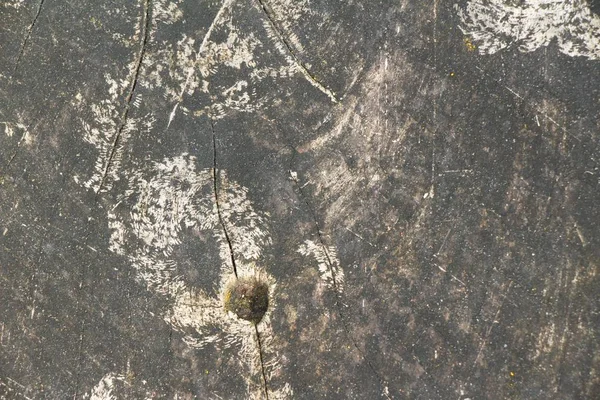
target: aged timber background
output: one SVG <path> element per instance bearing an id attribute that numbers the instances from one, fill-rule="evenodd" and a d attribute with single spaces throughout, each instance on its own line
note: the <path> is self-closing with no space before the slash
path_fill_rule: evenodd
<path id="1" fill-rule="evenodd" d="M 600 5 L 582 0 L 468 1 L 205 0 L 75 1 L 64 0 L 1 0 L 0 5 L 0 399 L 240 399 L 244 398 L 351 399 L 594 399 L 600 391 Z M 220 297 L 223 284 L 233 273 L 234 261 L 239 274 L 261 276 L 271 287 L 271 309 L 257 328 L 224 312 Z"/>

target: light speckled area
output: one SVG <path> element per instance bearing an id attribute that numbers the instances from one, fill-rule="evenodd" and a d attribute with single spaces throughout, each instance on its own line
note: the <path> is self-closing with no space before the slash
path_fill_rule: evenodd
<path id="1" fill-rule="evenodd" d="M 419 1 L 157 0 L 90 2 L 28 0 L 0 4 L 0 236 L 0 399 L 368 399 L 593 398 L 600 389 L 598 267 L 600 263 L 600 139 L 598 35 L 598 5 L 584 1 Z M 224 306 L 228 284 L 249 279 L 268 284 L 269 305 L 258 325 L 240 318 Z"/>

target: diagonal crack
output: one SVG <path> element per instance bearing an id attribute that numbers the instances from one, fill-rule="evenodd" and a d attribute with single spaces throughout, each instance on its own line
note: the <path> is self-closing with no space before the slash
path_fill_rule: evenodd
<path id="1" fill-rule="evenodd" d="M 310 72 L 306 66 L 298 57 L 293 50 L 292 46 L 289 41 L 282 32 L 282 30 L 274 18 L 274 13 L 267 3 L 263 0 L 255 0 L 261 10 L 262 10 L 266 17 L 272 30 L 280 41 L 282 42 L 292 61 L 298 69 L 304 76 L 310 84 L 329 97 L 333 103 L 337 103 L 340 101 L 337 97 L 334 92 L 327 88 Z"/>
<path id="2" fill-rule="evenodd" d="M 185 94 L 190 84 L 192 77 L 196 71 L 196 66 L 199 62 L 214 29 L 217 25 L 225 11 L 231 6 L 234 0 L 224 0 L 223 3 L 215 16 L 204 37 L 196 54 L 196 57 L 194 63 L 194 67 L 190 69 L 178 98 L 178 101 L 173 108 L 170 114 L 166 129 L 168 129 L 175 117 L 178 108 L 182 102 Z"/>
<path id="3" fill-rule="evenodd" d="M 298 179 L 292 176 L 292 179 L 297 187 L 301 199 L 305 204 L 309 210 L 311 216 L 316 227 L 319 243 L 325 255 L 328 266 L 332 275 L 334 290 L 337 293 L 339 293 L 339 289 L 336 277 L 335 269 L 328 250 L 322 235 L 320 225 L 316 217 L 316 214 L 310 203 L 309 203 L 304 194 L 302 188 L 299 184 Z"/>
<path id="4" fill-rule="evenodd" d="M 349 324 L 346 316 L 343 310 L 343 304 L 340 290 L 338 290 L 338 283 L 336 278 L 335 269 L 327 248 L 326 244 L 322 235 L 320 225 L 317 218 L 316 213 L 312 205 L 308 200 L 303 191 L 303 187 L 299 183 L 298 178 L 292 175 L 292 180 L 295 184 L 299 194 L 300 200 L 304 202 L 311 216 L 316 227 L 319 243 L 323 250 L 326 257 L 328 268 L 332 276 L 333 286 L 335 297 L 335 303 L 337 308 L 337 312 L 343 325 L 345 334 L 366 363 L 369 368 L 378 380 L 381 386 L 385 389 L 387 386 L 386 382 L 373 365 L 367 358 L 350 332 Z M 382 393 L 389 398 L 389 397 L 383 389 Z M 290 166 L 292 165 L 294 157 L 291 158 Z M 295 148 L 292 149 L 296 155 Z"/>
<path id="5" fill-rule="evenodd" d="M 113 139 L 110 150 L 108 154 L 102 175 L 96 193 L 99 194 L 106 181 L 111 164 L 117 150 L 118 145 L 126 124 L 128 115 L 130 110 L 133 96 L 138 81 L 142 63 L 149 37 L 151 14 L 150 0 L 142 0 L 143 4 L 143 10 L 141 26 L 141 38 L 140 49 L 136 59 L 127 95 L 125 99 L 125 103 L 124 108 L 121 114 L 119 125 Z"/>
<path id="6" fill-rule="evenodd" d="M 36 14 L 29 27 L 24 40 L 22 44 L 16 60 L 13 72 L 16 72 L 19 65 L 21 59 L 23 55 L 28 41 L 29 41 L 31 34 L 40 15 L 42 8 L 43 4 L 45 0 L 40 0 Z"/>
<path id="7" fill-rule="evenodd" d="M 332 277 L 336 308 L 344 329 L 344 333 L 351 342 L 355 348 L 379 382 L 383 389 L 382 393 L 385 398 L 390 399 L 387 389 L 387 384 L 385 380 L 379 373 L 371 362 L 360 349 L 357 342 L 351 334 L 349 324 L 346 316 L 343 311 L 343 305 L 336 275 L 332 260 L 321 232 L 321 228 L 315 211 L 312 205 L 309 201 L 304 193 L 303 188 L 299 183 L 297 176 L 291 174 L 293 170 L 294 160 L 298 153 L 297 148 L 288 141 L 284 139 L 287 147 L 291 150 L 291 155 L 288 170 L 294 183 L 297 188 L 300 200 L 305 204 L 316 228 L 320 246 L 321 246 L 326 257 L 327 265 Z M 277 121 L 273 121 L 267 118 L 263 118 L 278 130 L 285 139 L 284 129 Z"/>

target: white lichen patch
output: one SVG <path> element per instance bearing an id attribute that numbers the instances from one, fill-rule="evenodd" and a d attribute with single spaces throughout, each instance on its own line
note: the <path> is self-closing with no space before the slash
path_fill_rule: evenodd
<path id="1" fill-rule="evenodd" d="M 239 111 L 246 112 L 255 110 L 257 106 L 263 102 L 252 102 L 250 94 L 248 91 L 248 81 L 242 80 L 223 91 L 224 99 L 219 109 L 227 108 Z M 256 93 L 254 92 L 252 97 L 256 97 Z M 224 113 L 216 113 L 222 115 Z"/>
<path id="2" fill-rule="evenodd" d="M 304 51 L 304 47 L 300 39 L 295 33 L 295 29 L 302 21 L 307 19 L 316 15 L 314 8 L 310 8 L 310 0 L 282 0 L 280 1 L 270 1 L 269 4 L 272 10 L 274 18 L 282 30 L 282 34 L 286 35 L 288 42 L 294 47 L 294 51 L 300 53 Z"/>
<path id="3" fill-rule="evenodd" d="M 148 132 L 152 130 L 155 120 L 152 114 L 136 117 L 128 117 L 121 130 L 122 111 L 119 106 L 119 100 L 127 86 L 127 81 L 117 81 L 107 74 L 105 78 L 108 85 L 108 98 L 88 106 L 92 121 L 88 122 L 85 118 L 80 118 L 83 129 L 83 136 L 84 140 L 94 146 L 98 153 L 92 176 L 84 182 L 83 186 L 96 192 L 100 190 L 107 191 L 111 189 L 114 182 L 119 181 L 124 146 L 133 132 Z M 118 141 L 115 140 L 118 134 Z"/>
<path id="4" fill-rule="evenodd" d="M 310 256 L 315 259 L 321 278 L 330 289 L 342 293 L 344 286 L 344 272 L 340 265 L 335 248 L 332 246 L 325 246 L 320 243 L 317 243 L 307 239 L 298 249 L 299 253 L 305 256 Z"/>
<path id="5" fill-rule="evenodd" d="M 110 250 L 128 257 L 140 278 L 145 281 L 149 289 L 167 295 L 175 296 L 185 285 L 182 278 L 173 275 L 175 261 L 172 259 L 173 249 L 180 244 L 180 237 L 182 230 L 196 228 L 200 230 L 208 230 L 218 228 L 218 219 L 214 210 L 214 202 L 211 196 L 212 174 L 209 170 L 196 171 L 194 158 L 185 155 L 153 164 L 149 171 L 131 171 L 127 175 L 129 189 L 120 198 L 120 202 L 109 213 L 109 227 L 111 231 Z M 124 216 L 119 212 L 127 203 L 128 207 Z M 128 203 L 133 199 L 133 205 Z"/>
<path id="6" fill-rule="evenodd" d="M 90 394 L 84 395 L 84 398 L 91 400 L 117 400 L 121 398 L 114 393 L 117 383 L 126 381 L 123 375 L 116 374 L 111 372 L 105 375 L 100 381 L 92 390 Z"/>
<path id="7" fill-rule="evenodd" d="M 268 377 L 277 374 L 278 356 L 272 344 L 271 311 L 276 303 L 276 286 L 274 280 L 265 269 L 255 266 L 261 259 L 263 249 L 271 243 L 267 222 L 268 214 L 255 211 L 246 189 L 229 179 L 224 171 L 218 172 L 219 201 L 218 210 L 214 190 L 214 171 L 210 169 L 197 169 L 195 157 L 185 154 L 152 164 L 144 169 L 127 172 L 128 188 L 109 213 L 110 250 L 128 258 L 138 277 L 151 291 L 165 296 L 172 301 L 172 307 L 164 316 L 165 321 L 183 334 L 186 342 L 193 347 L 201 348 L 209 344 L 239 348 L 242 365 L 249 372 L 243 376 L 248 381 L 248 398 L 260 398 L 265 390 L 261 380 L 263 366 Z M 270 291 L 270 304 L 269 309 L 258 326 L 265 365 L 261 366 L 259 348 L 253 324 L 225 311 L 222 300 L 224 287 L 234 270 L 231 261 L 230 243 L 233 251 L 239 277 L 253 276 L 267 283 Z M 196 287 L 177 272 L 178 257 L 174 254 L 185 237 L 196 237 L 200 234 L 207 236 L 220 256 L 220 265 L 213 265 L 202 260 L 194 260 L 199 270 L 216 268 L 221 272 L 212 292 Z M 291 393 L 289 386 L 278 388 L 269 386 L 271 398 L 288 398 Z M 224 233 L 223 224 L 227 229 L 229 242 Z"/>
<path id="8" fill-rule="evenodd" d="M 17 115 L 16 121 L 0 121 L 0 125 L 4 125 L 4 132 L 7 137 L 11 137 L 15 136 L 18 140 L 17 147 L 25 146 L 30 147 L 34 144 L 35 138 L 29 129 L 29 127 L 21 115 Z"/>
<path id="9" fill-rule="evenodd" d="M 176 43 L 162 42 L 154 52 L 148 53 L 143 62 L 144 72 L 140 84 L 148 89 L 162 91 L 162 95 L 172 106 L 168 119 L 168 127 L 181 109 L 188 110 L 181 105 L 186 97 L 190 97 L 199 92 L 205 95 L 195 100 L 204 100 L 203 112 L 211 112 L 215 118 L 225 115 L 226 110 L 253 111 L 263 103 L 259 102 L 255 103 L 256 88 L 248 86 L 250 79 L 228 84 L 224 76 L 237 75 L 241 69 L 253 70 L 256 66 L 255 57 L 262 52 L 262 44 L 253 32 L 243 32 L 235 27 L 232 13 L 234 4 L 233 0 L 226 0 L 221 6 L 204 36 L 195 38 L 184 35 Z M 224 37 L 224 40 L 213 41 L 214 36 Z M 251 84 L 255 84 L 261 79 L 253 79 Z M 215 85 L 216 75 L 220 83 Z M 273 73 L 265 76 L 277 75 Z"/>
<path id="10" fill-rule="evenodd" d="M 152 3 L 152 15 L 154 24 L 161 23 L 168 24 L 172 24 L 182 19 L 183 13 L 178 6 L 181 2 L 181 0 L 170 1 L 168 0 L 154 0 Z"/>
<path id="11" fill-rule="evenodd" d="M 244 34 L 236 28 L 231 18 L 225 22 L 225 26 L 229 28 L 229 33 L 225 41 L 217 42 L 210 40 L 206 42 L 206 46 L 201 49 L 199 63 L 199 71 L 203 77 L 207 77 L 215 73 L 217 69 L 224 66 L 238 70 L 245 66 L 252 69 L 256 66 L 255 53 L 263 47 L 262 43 L 258 40 L 252 32 Z"/>
<path id="12" fill-rule="evenodd" d="M 0 124 L 4 125 L 4 131 L 6 135 L 6 136 L 11 137 L 17 132 L 21 135 L 28 135 L 28 129 L 26 125 L 21 122 L 15 122 L 17 123 L 1 121 Z"/>
<path id="13" fill-rule="evenodd" d="M 267 380 L 271 383 L 273 378 L 277 376 L 280 368 L 279 356 L 275 350 L 273 343 L 274 335 L 271 322 L 272 311 L 276 304 L 276 282 L 264 269 L 259 268 L 252 264 L 242 264 L 237 266 L 238 279 L 252 278 L 268 284 L 270 301 L 269 308 L 257 326 L 260 336 L 260 348 L 258 346 L 255 328 L 252 323 L 239 318 L 234 314 L 225 310 L 222 299 L 224 294 L 225 282 L 231 278 L 231 274 L 222 276 L 221 292 L 216 296 L 211 296 L 201 291 L 188 291 L 177 296 L 175 303 L 171 311 L 165 318 L 175 329 L 183 330 L 193 328 L 196 332 L 185 337 L 186 342 L 192 347 L 201 348 L 211 343 L 228 348 L 233 347 L 239 349 L 239 356 L 249 370 L 249 374 L 244 375 L 248 388 L 248 398 L 261 399 L 264 395 L 264 387 L 262 381 L 262 368 L 264 367 Z M 280 399 L 291 398 L 292 390 L 288 383 L 279 388 L 269 387 L 269 398 Z M 262 349 L 264 366 L 261 362 L 260 349 Z"/>
<path id="14" fill-rule="evenodd" d="M 25 0 L 4 0 L 0 6 L 8 7 L 6 8 L 11 7 L 17 9 L 19 9 L 25 2 Z"/>
<path id="15" fill-rule="evenodd" d="M 228 244 L 219 221 L 213 189 L 214 182 L 213 171 L 209 169 L 197 170 L 195 157 L 185 154 L 178 157 L 166 159 L 161 163 L 154 163 L 150 169 L 128 172 L 128 189 L 114 209 L 109 212 L 109 226 L 111 230 L 110 250 L 129 257 L 139 274 L 152 290 L 175 296 L 185 285 L 182 278 L 171 274 L 174 261 L 172 257 L 175 247 L 181 243 L 181 236 L 190 230 L 207 232 L 212 235 L 223 261 L 221 268 L 223 275 L 233 270 Z M 219 193 L 221 214 L 232 244 L 235 258 L 244 261 L 255 261 L 261 259 L 262 249 L 272 243 L 265 224 L 268 214 L 255 212 L 248 198 L 246 189 L 229 180 L 225 172 L 219 171 L 220 188 Z M 118 211 L 134 199 L 124 216 Z"/>
<path id="16" fill-rule="evenodd" d="M 529 52 L 548 45 L 555 40 L 561 52 L 570 56 L 579 56 L 591 59 L 600 59 L 600 17 L 593 14 L 586 0 L 527 0 L 523 1 L 489 0 L 471 0 L 464 9 L 457 9 L 462 22 L 461 30 L 474 40 L 482 54 L 492 54 L 509 47 L 517 46 L 520 51 Z"/>
<path id="17" fill-rule="evenodd" d="M 163 96 L 171 103 L 178 101 L 183 94 L 188 95 L 192 95 L 198 86 L 199 82 L 198 78 L 194 75 L 196 59 L 195 49 L 196 43 L 195 39 L 184 34 L 175 44 L 164 42 L 154 51 L 147 54 L 143 61 L 143 65 L 144 69 L 140 85 L 145 88 L 152 90 L 159 90 L 163 91 Z"/>
<path id="18" fill-rule="evenodd" d="M 189 36 L 184 34 L 177 42 L 164 41 L 157 43 L 154 50 L 146 54 L 143 61 L 143 70 L 139 84 L 165 98 L 171 106 L 167 116 L 167 129 L 180 113 L 209 114 L 215 119 L 223 118 L 233 111 L 250 113 L 259 110 L 271 99 L 257 93 L 268 92 L 261 89 L 262 85 L 270 84 L 277 80 L 297 78 L 302 69 L 278 36 L 266 22 L 265 27 L 267 35 L 273 38 L 273 43 L 269 42 L 267 48 L 260 36 L 266 32 L 255 32 L 240 28 L 240 20 L 247 20 L 247 9 L 232 0 L 225 0 L 220 6 L 211 24 L 201 36 Z M 309 13 L 308 2 L 302 1 L 297 4 L 290 1 L 291 13 L 281 13 L 281 27 L 286 30 L 290 43 L 300 51 L 303 46 L 290 28 Z M 283 57 L 280 63 L 265 62 L 265 56 L 270 58 L 268 49 L 273 46 L 278 48 Z M 185 103 L 186 98 L 194 97 L 195 106 L 192 110 Z M 280 3 L 272 5 L 279 12 L 286 4 Z M 153 38 L 158 36 L 153 31 Z"/>
<path id="19" fill-rule="evenodd" d="M 267 212 L 259 213 L 254 210 L 253 206 L 248 197 L 248 190 L 229 179 L 225 171 L 219 171 L 219 195 L 221 212 L 224 224 L 227 228 L 232 245 L 235 258 L 243 261 L 250 262 L 258 260 L 262 254 L 263 249 L 271 244 L 271 239 L 266 226 L 266 220 L 269 216 Z M 223 259 L 226 259 L 229 264 L 230 261 L 229 257 L 225 257 L 224 251 L 226 244 L 221 241 L 221 250 Z M 228 264 L 228 268 L 233 266 Z"/>

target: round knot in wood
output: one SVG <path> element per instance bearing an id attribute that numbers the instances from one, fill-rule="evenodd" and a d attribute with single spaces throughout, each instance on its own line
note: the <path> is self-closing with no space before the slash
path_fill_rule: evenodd
<path id="1" fill-rule="evenodd" d="M 255 278 L 237 278 L 230 281 L 224 292 L 224 306 L 226 310 L 234 313 L 240 318 L 251 322 L 255 324 L 259 323 L 268 309 L 269 301 L 269 289 L 267 283 L 262 282 Z"/>

